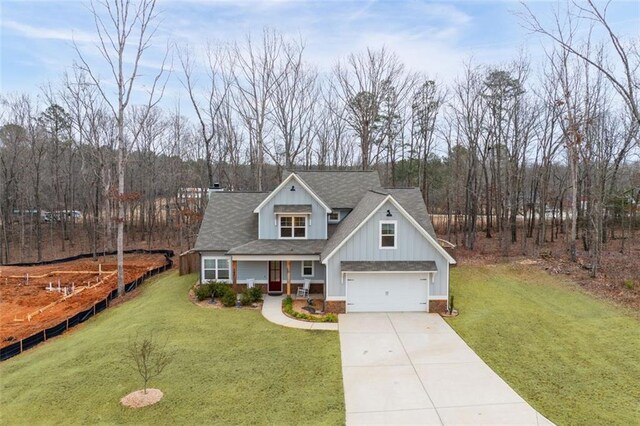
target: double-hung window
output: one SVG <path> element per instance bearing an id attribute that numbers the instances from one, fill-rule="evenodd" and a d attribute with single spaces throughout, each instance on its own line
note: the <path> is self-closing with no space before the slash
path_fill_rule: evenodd
<path id="1" fill-rule="evenodd" d="M 305 239 L 307 234 L 306 232 L 307 228 L 307 220 L 306 216 L 280 216 L 280 238 L 287 239 Z"/>
<path id="2" fill-rule="evenodd" d="M 204 273 L 204 281 L 224 281 L 229 280 L 230 276 L 229 269 L 229 263 L 228 259 L 224 258 L 203 258 L 204 265 L 203 269 Z"/>
<path id="3" fill-rule="evenodd" d="M 396 249 L 397 227 L 397 221 L 380 221 L 380 238 L 379 240 L 381 249 Z"/>
<path id="4" fill-rule="evenodd" d="M 311 260 L 305 260 L 303 261 L 302 262 L 302 271 L 301 276 L 304 277 L 313 277 L 314 273 L 314 267 L 313 263 L 315 263 Z"/>

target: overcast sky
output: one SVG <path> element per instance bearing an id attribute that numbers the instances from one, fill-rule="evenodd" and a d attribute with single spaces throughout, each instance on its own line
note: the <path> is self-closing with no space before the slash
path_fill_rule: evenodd
<path id="1" fill-rule="evenodd" d="M 272 0 L 267 1 L 221 0 L 159 0 L 162 21 L 153 48 L 145 58 L 143 72 L 151 74 L 161 62 L 163 50 L 168 42 L 196 46 L 212 41 L 229 41 L 238 39 L 250 32 L 257 34 L 267 25 L 285 34 L 302 38 L 307 44 L 307 59 L 321 70 L 329 70 L 337 60 L 352 52 L 384 46 L 396 52 L 409 68 L 449 82 L 459 71 L 464 61 L 472 57 L 479 63 L 500 64 L 515 58 L 522 49 L 528 54 L 535 65 L 542 52 L 540 38 L 527 33 L 514 13 L 522 10 L 522 5 L 513 1 L 462 1 L 436 2 L 416 0 L 402 1 L 336 1 Z M 55 83 L 76 58 L 72 43 L 73 38 L 88 56 L 95 55 L 95 30 L 86 2 L 42 0 L 0 0 L 1 38 L 1 66 L 0 91 L 4 93 L 17 91 L 36 93 L 39 86 L 50 81 Z M 638 36 L 640 32 L 640 1 L 614 1 L 609 11 L 609 19 L 618 31 L 628 36 Z M 557 2 L 532 2 L 531 8 L 547 22 Z M 165 102 L 174 103 L 180 97 L 185 100 L 173 76 Z"/>

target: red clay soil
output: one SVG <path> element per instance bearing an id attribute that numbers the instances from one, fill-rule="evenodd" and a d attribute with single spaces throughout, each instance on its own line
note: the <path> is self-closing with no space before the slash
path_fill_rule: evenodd
<path id="1" fill-rule="evenodd" d="M 630 309 L 640 317 L 640 235 L 625 240 L 624 248 L 621 239 L 609 240 L 602 249 L 600 266 L 595 278 L 591 278 L 589 269 L 590 261 L 589 253 L 583 250 L 582 243 L 578 241 L 578 258 L 576 263 L 570 261 L 566 242 L 563 235 L 552 243 L 548 241 L 543 249 L 536 249 L 532 241 L 528 240 L 524 251 L 521 240 L 510 246 L 506 255 L 502 252 L 499 236 L 489 239 L 479 233 L 474 251 L 467 250 L 460 246 L 450 251 L 460 264 L 475 264 L 479 265 L 501 263 L 520 263 L 535 266 L 551 274 L 564 276 L 577 284 L 584 290 L 600 298 Z"/>
<path id="2" fill-rule="evenodd" d="M 0 347 L 4 347 L 46 328 L 52 327 L 103 300 L 117 285 L 117 275 L 113 275 L 96 287 L 86 289 L 62 301 L 64 294 L 46 289 L 51 282 L 56 289 L 59 281 L 61 288 L 75 286 L 76 291 L 85 286 L 96 284 L 98 277 L 97 272 L 100 264 L 104 275 L 116 270 L 116 256 L 106 256 L 96 260 L 84 259 L 50 265 L 25 267 L 9 266 L 0 266 Z M 125 283 L 130 282 L 140 277 L 147 271 L 166 264 L 164 255 L 152 254 L 125 254 Z M 56 301 L 61 301 L 38 314 L 38 310 Z M 56 271 L 78 271 L 78 273 L 66 274 L 56 274 Z M 34 314 L 29 322 L 26 317 L 30 314 Z M 26 274 L 30 277 L 27 285 Z M 36 276 L 48 275 L 44 277 Z"/>

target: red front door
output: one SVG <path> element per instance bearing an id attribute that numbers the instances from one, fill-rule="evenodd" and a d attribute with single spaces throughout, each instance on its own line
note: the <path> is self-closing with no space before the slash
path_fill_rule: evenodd
<path id="1" fill-rule="evenodd" d="M 269 261 L 269 274 L 268 293 L 282 293 L 281 262 L 282 261 Z"/>

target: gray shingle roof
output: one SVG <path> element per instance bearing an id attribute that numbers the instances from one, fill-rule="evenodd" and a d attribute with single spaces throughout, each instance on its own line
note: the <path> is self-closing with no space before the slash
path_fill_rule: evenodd
<path id="1" fill-rule="evenodd" d="M 370 191 L 364 195 L 360 201 L 346 218 L 340 223 L 322 251 L 321 258 L 323 259 L 335 249 L 359 224 L 363 222 L 370 213 L 385 199 L 386 194 Z"/>
<path id="2" fill-rule="evenodd" d="M 198 251 L 225 251 L 253 240 L 258 236 L 258 215 L 252 212 L 268 194 L 264 193 L 228 192 L 212 192 L 209 196 L 209 200 L 194 248 Z"/>
<path id="3" fill-rule="evenodd" d="M 381 189 L 380 179 L 377 171 L 294 171 L 315 193 L 319 197 L 331 208 L 354 208 L 367 191 Z"/>
<path id="4" fill-rule="evenodd" d="M 386 271 L 390 272 L 399 271 L 405 271 L 424 272 L 437 271 L 437 267 L 435 261 L 341 261 L 341 270 L 345 272 L 365 272 L 372 271 L 376 272 L 381 271 Z"/>
<path id="5" fill-rule="evenodd" d="M 286 255 L 290 254 L 301 255 L 312 255 L 319 254 L 326 243 L 326 240 L 254 240 L 242 245 L 229 250 L 227 254 L 236 255 Z"/>
<path id="6" fill-rule="evenodd" d="M 274 213 L 312 213 L 312 207 L 310 204 L 302 205 L 286 205 L 281 204 L 277 205 L 274 205 Z"/>
<path id="7" fill-rule="evenodd" d="M 388 189 L 377 191 L 371 191 L 367 192 L 354 209 L 339 225 L 328 241 L 320 256 L 324 260 L 342 241 L 380 205 L 387 195 L 391 195 L 423 229 L 433 237 L 436 238 L 434 230 L 419 189 L 415 188 L 410 188 L 406 189 Z"/>
<path id="8" fill-rule="evenodd" d="M 385 189 L 384 191 L 390 193 L 395 200 L 437 241 L 437 237 L 434 230 L 431 219 L 427 211 L 425 203 L 423 199 L 422 194 L 418 188 L 413 188 L 395 189 Z"/>

